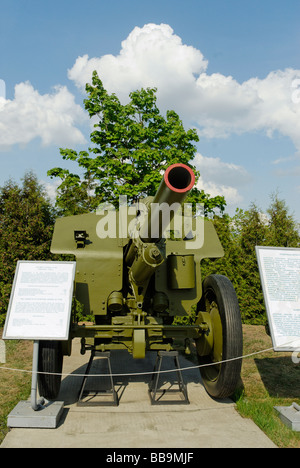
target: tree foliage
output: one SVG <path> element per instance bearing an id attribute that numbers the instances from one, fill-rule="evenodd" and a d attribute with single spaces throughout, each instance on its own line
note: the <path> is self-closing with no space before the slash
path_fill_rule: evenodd
<path id="1" fill-rule="evenodd" d="M 45 260 L 50 258 L 50 245 L 55 217 L 53 207 L 46 197 L 42 187 L 38 183 L 36 177 L 31 173 L 27 173 L 23 179 L 23 184 L 20 188 L 15 182 L 9 180 L 0 190 L 0 303 L 0 327 L 4 320 L 8 304 L 17 261 L 20 260 Z"/>
<path id="2" fill-rule="evenodd" d="M 167 111 L 166 117 L 162 116 L 156 104 L 156 88 L 149 88 L 131 92 L 129 104 L 123 105 L 115 94 L 108 94 L 98 76 L 94 71 L 91 84 L 86 85 L 87 98 L 84 102 L 85 108 L 94 122 L 94 129 L 90 135 L 91 145 L 87 151 L 77 152 L 71 149 L 59 149 L 63 159 L 76 162 L 83 173 L 83 177 L 70 173 L 68 169 L 54 168 L 48 171 L 48 176 L 61 178 L 61 183 L 58 189 L 57 206 L 62 214 L 77 214 L 92 210 L 101 202 L 108 202 L 118 207 L 119 195 L 126 195 L 129 203 L 135 202 L 141 197 L 154 195 L 162 178 L 162 172 L 171 164 L 180 162 L 191 165 L 196 153 L 195 143 L 199 139 L 195 129 L 185 130 L 179 116 L 173 111 Z M 225 199 L 220 196 L 213 198 L 194 187 L 191 193 L 189 201 L 203 203 L 207 213 L 212 213 L 216 207 L 224 211 Z M 198 179 L 199 174 L 194 167 Z"/>
<path id="3" fill-rule="evenodd" d="M 271 203 L 265 215 L 254 203 L 247 211 L 238 210 L 233 218 L 227 215 L 214 217 L 214 224 L 224 248 L 225 256 L 213 262 L 207 261 L 202 262 L 204 276 L 211 273 L 218 273 L 226 275 L 232 281 L 237 293 L 244 323 L 259 324 L 264 324 L 266 320 L 265 307 L 261 285 L 260 278 L 255 250 L 255 246 L 292 247 L 300 248 L 299 226 L 287 208 L 285 201 L 279 199 L 277 194 L 272 194 Z"/>

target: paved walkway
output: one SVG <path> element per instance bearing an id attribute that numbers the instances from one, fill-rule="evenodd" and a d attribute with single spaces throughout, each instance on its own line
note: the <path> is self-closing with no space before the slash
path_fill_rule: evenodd
<path id="1" fill-rule="evenodd" d="M 58 399 L 64 402 L 64 410 L 57 429 L 14 428 L 9 431 L 0 448 L 161 448 L 242 448 L 273 448 L 277 447 L 268 438 L 251 420 L 242 418 L 237 412 L 231 400 L 216 401 L 209 397 L 203 388 L 198 368 L 182 372 L 187 386 L 190 404 L 151 405 L 148 393 L 148 385 L 151 375 L 117 376 L 114 380 L 119 399 L 119 407 L 105 406 L 88 407 L 76 406 L 82 378 L 70 375 L 64 377 Z M 149 372 L 153 370 L 156 354 L 149 352 L 144 360 L 133 360 L 128 352 L 117 351 L 112 353 L 111 364 L 113 373 L 134 373 Z M 79 350 L 79 341 L 74 339 L 72 356 L 64 358 L 64 374 L 83 373 L 90 355 L 81 356 Z M 95 358 L 91 374 L 104 373 L 103 360 Z M 180 356 L 180 365 L 187 368 L 193 364 Z M 89 385 L 99 384 L 101 378 L 89 378 Z M 164 381 L 171 381 L 176 374 L 164 374 Z"/>

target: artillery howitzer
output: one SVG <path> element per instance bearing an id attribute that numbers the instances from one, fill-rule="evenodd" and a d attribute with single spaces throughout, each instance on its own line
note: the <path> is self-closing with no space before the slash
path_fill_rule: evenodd
<path id="1" fill-rule="evenodd" d="M 202 282 L 200 266 L 201 259 L 222 257 L 224 253 L 213 225 L 208 219 L 186 216 L 181 211 L 182 204 L 194 184 L 195 177 L 193 171 L 186 165 L 176 163 L 167 169 L 155 197 L 146 199 L 138 205 L 135 215 L 130 214 L 131 209 L 123 206 L 117 211 L 101 210 L 95 213 L 61 218 L 56 221 L 51 251 L 58 254 L 72 254 L 76 256 L 75 297 L 85 307 L 85 314 L 94 314 L 95 325 L 80 325 L 72 321 L 68 341 L 40 341 L 39 371 L 60 374 L 64 355 L 70 355 L 72 338 L 82 337 L 82 354 L 87 349 L 106 351 L 117 349 L 126 349 L 136 358 L 144 358 L 146 351 L 188 350 L 193 339 L 195 343 L 200 364 L 212 364 L 200 368 L 202 378 L 207 391 L 213 397 L 224 398 L 232 394 L 239 380 L 241 365 L 241 359 L 218 363 L 242 356 L 242 333 L 240 312 L 235 292 L 231 283 L 226 277 L 219 275 L 210 275 Z M 56 399 L 60 386 L 60 376 L 39 374 L 40 393 L 48 399 Z M 196 308 L 196 321 L 191 325 L 173 324 L 174 317 L 189 317 Z"/>

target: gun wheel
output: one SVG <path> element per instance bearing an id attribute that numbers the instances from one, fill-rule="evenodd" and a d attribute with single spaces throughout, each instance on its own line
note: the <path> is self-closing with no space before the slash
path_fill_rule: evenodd
<path id="1" fill-rule="evenodd" d="M 62 346 L 60 341 L 39 341 L 39 347 L 38 370 L 40 372 L 45 372 L 45 374 L 38 374 L 38 384 L 40 396 L 48 400 L 55 400 L 59 393 L 61 382 L 61 375 L 51 375 L 54 374 L 61 374 L 62 370 L 63 359 Z"/>
<path id="2" fill-rule="evenodd" d="M 242 361 L 241 359 L 220 363 L 220 361 L 226 361 L 241 356 L 243 347 L 242 326 L 240 311 L 236 294 L 232 284 L 228 278 L 222 275 L 210 275 L 203 280 L 203 294 L 197 309 L 210 314 L 212 339 L 212 346 L 207 356 L 198 356 L 199 364 L 212 364 L 208 366 L 199 368 L 205 388 L 209 395 L 215 398 L 226 398 L 232 395 L 236 388 L 240 380 L 240 376 Z"/>

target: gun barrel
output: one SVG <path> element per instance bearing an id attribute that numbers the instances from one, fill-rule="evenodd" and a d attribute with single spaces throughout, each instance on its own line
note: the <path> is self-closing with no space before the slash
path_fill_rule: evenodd
<path id="1" fill-rule="evenodd" d="M 195 181 L 195 175 L 192 169 L 186 165 L 181 163 L 177 163 L 168 167 L 166 171 L 152 203 L 151 202 L 147 218 L 140 230 L 140 237 L 143 242 L 157 243 L 162 237 L 163 233 L 171 221 L 179 207 L 183 202 L 194 185 Z"/>

